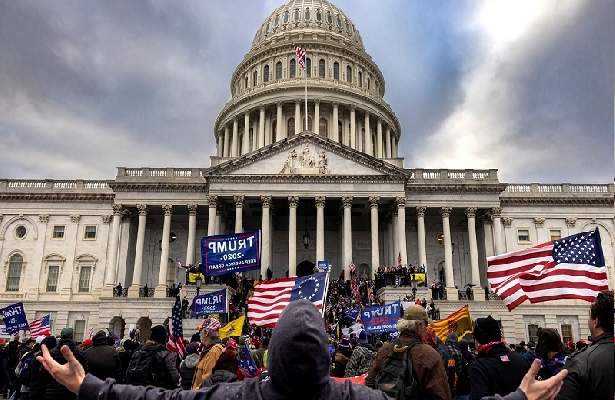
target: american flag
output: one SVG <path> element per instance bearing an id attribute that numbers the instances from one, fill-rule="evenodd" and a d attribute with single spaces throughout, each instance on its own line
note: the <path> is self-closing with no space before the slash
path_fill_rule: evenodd
<path id="1" fill-rule="evenodd" d="M 541 244 L 522 250 L 487 258 L 488 264 L 487 275 L 490 286 L 506 304 L 510 311 L 526 300 L 536 303 L 560 299 L 578 299 L 593 302 L 599 292 L 609 289 L 604 257 L 601 246 L 599 230 L 584 232 Z"/>
<path id="2" fill-rule="evenodd" d="M 176 296 L 176 300 L 172 310 L 171 323 L 169 327 L 169 334 L 168 341 L 166 346 L 168 351 L 179 353 L 182 358 L 185 356 L 185 348 L 184 344 L 182 320 L 181 304 L 181 300 L 179 296 Z"/>
<path id="3" fill-rule="evenodd" d="M 303 277 L 296 277 L 274 280 L 258 282 L 255 286 L 253 296 L 248 299 L 248 318 L 251 324 L 264 327 L 275 327 L 279 317 L 287 305 L 292 301 L 304 298 L 310 301 L 320 310 L 322 309 L 325 295 L 326 279 L 327 273 L 323 272 Z"/>
<path id="4" fill-rule="evenodd" d="M 30 334 L 32 337 L 43 336 L 51 336 L 50 321 L 50 314 L 42 316 L 40 319 L 36 319 L 29 324 L 30 330 Z"/>
<path id="5" fill-rule="evenodd" d="M 295 47 L 295 52 L 297 59 L 298 62 L 301 68 L 303 69 L 305 68 L 306 50 L 300 47 Z"/>

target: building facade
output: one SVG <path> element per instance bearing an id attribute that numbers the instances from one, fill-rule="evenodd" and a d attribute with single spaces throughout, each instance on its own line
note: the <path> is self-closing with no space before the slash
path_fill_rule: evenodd
<path id="1" fill-rule="evenodd" d="M 538 326 L 558 328 L 564 337 L 587 338 L 587 302 L 563 301 L 533 306 L 524 304 L 510 314 L 501 301 L 485 295 L 486 257 L 598 227 L 601 233 L 611 287 L 615 284 L 613 272 L 615 239 L 613 184 L 552 184 L 499 182 L 497 170 L 463 170 L 406 168 L 398 151 L 402 127 L 384 97 L 386 80 L 363 46 L 361 36 L 349 17 L 326 0 L 291 0 L 274 11 L 257 32 L 250 50 L 237 67 L 231 79 L 231 98 L 223 107 L 214 125 L 216 149 L 208 168 L 118 168 L 115 179 L 105 181 L 0 179 L 0 306 L 23 300 L 30 319 L 51 312 L 55 331 L 72 325 L 80 338 L 89 331 L 108 327 L 120 334 L 133 325 L 145 329 L 168 318 L 173 300 L 166 297 L 167 287 L 184 279 L 180 265 L 199 264 L 201 236 L 261 229 L 262 239 L 262 277 L 270 267 L 275 277 L 305 273 L 319 260 L 329 260 L 334 275 L 349 274 L 348 267 L 353 262 L 361 275 L 370 276 L 380 266 L 401 264 L 426 265 L 428 280 L 445 282 L 447 299 L 439 304 L 443 315 L 469 302 L 474 318 L 491 314 L 502 320 L 505 335 L 512 341 L 530 340 Z M 300 68 L 293 51 L 296 43 L 308 49 L 306 69 Z M 463 298 L 467 284 L 474 286 L 473 301 Z M 113 296 L 118 282 L 126 291 L 125 296 Z M 397 295 L 393 289 L 386 294 L 390 299 Z"/>

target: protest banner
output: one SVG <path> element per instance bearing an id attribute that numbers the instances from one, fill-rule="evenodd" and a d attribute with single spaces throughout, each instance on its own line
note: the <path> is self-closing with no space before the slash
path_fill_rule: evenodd
<path id="1" fill-rule="evenodd" d="M 15 333 L 21 330 L 29 330 L 29 326 L 25 312 L 24 308 L 23 303 L 19 302 L 11 305 L 4 308 L 0 311 L 4 320 L 5 328 L 7 333 L 11 334 Z"/>
<path id="2" fill-rule="evenodd" d="M 243 328 L 245 321 L 246 316 L 241 316 L 234 320 L 229 322 L 228 324 L 223 327 L 219 329 L 219 339 L 223 339 L 227 337 L 234 337 L 232 336 L 238 337 L 242 335 Z"/>
<path id="3" fill-rule="evenodd" d="M 255 270 L 260 269 L 260 231 L 253 231 L 234 234 L 209 236 L 203 237 L 201 241 L 202 265 L 204 274 L 208 276 L 218 276 L 236 272 Z"/>
<path id="4" fill-rule="evenodd" d="M 218 313 L 226 313 L 228 310 L 227 293 L 227 289 L 222 289 L 217 291 L 197 296 L 194 297 L 192 303 L 192 315 L 195 316 Z"/>
<path id="5" fill-rule="evenodd" d="M 317 262 L 317 267 L 319 271 L 324 272 L 328 271 L 329 267 L 330 266 L 328 261 L 324 260 Z"/>
<path id="6" fill-rule="evenodd" d="M 397 322 L 399 320 L 402 308 L 401 303 L 399 301 L 381 306 L 373 306 L 364 308 L 361 316 L 365 329 L 368 334 L 377 333 L 383 333 L 395 331 Z"/>

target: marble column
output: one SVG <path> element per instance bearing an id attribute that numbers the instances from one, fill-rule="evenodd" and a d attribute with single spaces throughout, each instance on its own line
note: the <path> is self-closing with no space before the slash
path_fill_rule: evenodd
<path id="1" fill-rule="evenodd" d="M 230 135 L 230 131 L 228 125 L 225 125 L 224 130 L 224 142 L 223 153 L 223 157 L 229 157 L 230 155 L 230 146 L 229 148 L 231 136 Z"/>
<path id="2" fill-rule="evenodd" d="M 425 217 L 426 207 L 417 207 L 417 226 L 418 256 L 419 266 L 423 266 L 427 268 L 426 256 L 425 233 Z"/>
<path id="3" fill-rule="evenodd" d="M 455 286 L 453 268 L 453 257 L 449 218 L 453 208 L 443 207 L 441 210 L 443 229 L 444 243 L 445 269 L 445 280 L 448 300 L 458 300 L 458 292 Z"/>
<path id="4" fill-rule="evenodd" d="M 492 208 L 491 212 L 491 216 L 493 223 L 494 238 L 495 250 L 496 255 L 500 255 L 505 253 L 505 248 L 503 234 L 501 215 L 501 208 L 497 207 L 496 208 Z"/>
<path id="5" fill-rule="evenodd" d="M 406 197 L 397 197 L 396 202 L 398 210 L 398 239 L 401 257 L 401 266 L 408 266 L 407 255 L 406 230 L 405 217 Z"/>
<path id="6" fill-rule="evenodd" d="M 258 142 L 257 149 L 261 148 L 265 146 L 265 108 L 261 107 L 259 111 L 259 121 L 258 138 Z"/>
<path id="7" fill-rule="evenodd" d="M 197 204 L 190 204 L 187 206 L 188 210 L 188 240 L 187 245 L 185 265 L 195 265 L 194 259 L 195 253 L 196 227 Z"/>
<path id="8" fill-rule="evenodd" d="M 238 127 L 238 121 L 236 117 L 235 117 L 233 121 L 232 143 L 231 144 L 231 157 L 237 157 L 239 153 Z"/>
<path id="9" fill-rule="evenodd" d="M 295 121 L 294 125 L 295 135 L 297 135 L 302 131 L 301 110 L 301 105 L 299 101 L 295 101 L 295 110 L 294 117 Z"/>
<path id="10" fill-rule="evenodd" d="M 353 197 L 349 196 L 342 197 L 343 209 L 343 264 L 345 281 L 350 279 L 350 265 L 353 259 L 352 254 L 352 224 L 351 220 L 352 216 L 351 214 Z"/>
<path id="11" fill-rule="evenodd" d="M 370 196 L 368 200 L 370 205 L 371 227 L 371 274 L 372 278 L 374 278 L 378 268 L 380 267 L 379 246 L 379 223 L 378 214 L 379 200 L 380 200 L 378 196 Z"/>
<path id="12" fill-rule="evenodd" d="M 288 252 L 289 256 L 288 263 L 289 273 L 289 277 L 296 276 L 297 256 L 297 248 L 296 250 L 297 238 L 296 236 L 297 232 L 297 210 L 299 199 L 300 198 L 293 196 L 288 197 L 289 205 L 289 226 L 288 241 L 289 247 Z"/>
<path id="13" fill-rule="evenodd" d="M 332 134 L 331 139 L 337 142 L 340 142 L 339 137 L 338 108 L 338 104 L 334 103 L 333 104 L 333 110 L 332 131 L 331 129 Z"/>
<path id="14" fill-rule="evenodd" d="M 265 146 L 269 146 L 272 142 L 272 123 L 271 116 L 267 113 L 266 112 L 265 123 Z"/>
<path id="15" fill-rule="evenodd" d="M 382 122 L 380 118 L 378 118 L 377 123 L 377 136 L 376 157 L 380 158 L 384 158 L 383 151 L 383 137 L 382 126 Z"/>
<path id="16" fill-rule="evenodd" d="M 319 128 L 320 122 L 319 105 L 319 101 L 315 101 L 314 106 L 314 119 L 313 128 L 316 135 L 320 134 Z"/>
<path id="17" fill-rule="evenodd" d="M 398 220 L 399 220 L 398 215 L 398 208 L 396 203 L 392 212 L 393 246 L 393 256 L 391 261 L 393 266 L 398 266 L 398 259 L 400 256 L 399 235 Z"/>
<path id="18" fill-rule="evenodd" d="M 217 154 L 215 154 L 219 157 L 222 157 L 223 151 L 223 131 L 219 131 L 217 137 L 216 146 L 217 150 Z"/>
<path id="19" fill-rule="evenodd" d="M 317 214 L 316 229 L 316 261 L 324 261 L 324 218 L 325 196 L 318 196 L 315 198 L 316 210 Z"/>
<path id="20" fill-rule="evenodd" d="M 363 152 L 364 150 L 364 140 L 363 123 L 359 118 L 357 121 L 357 150 Z"/>
<path id="21" fill-rule="evenodd" d="M 171 223 L 172 205 L 168 204 L 164 204 L 162 208 L 164 215 L 163 229 L 161 243 L 160 267 L 159 269 L 158 286 L 156 287 L 154 297 L 159 298 L 163 298 L 167 297 L 167 280 L 168 270 L 169 248 L 169 242 Z"/>
<path id="22" fill-rule="evenodd" d="M 137 204 L 138 216 L 138 226 L 135 250 L 135 254 L 132 283 L 128 291 L 128 297 L 138 298 L 142 280 L 143 255 L 146 224 L 147 206 L 143 204 Z"/>
<path id="23" fill-rule="evenodd" d="M 116 270 L 117 264 L 120 229 L 120 225 L 122 216 L 123 208 L 121 204 L 115 204 L 112 206 L 113 210 L 113 216 L 111 230 L 110 245 L 109 258 L 105 272 L 105 286 L 103 289 L 103 297 L 113 297 L 113 290 L 116 284 Z"/>
<path id="24" fill-rule="evenodd" d="M 216 234 L 216 216 L 217 204 L 218 204 L 216 195 L 208 195 L 208 226 L 207 235 L 212 236 Z"/>
<path id="25" fill-rule="evenodd" d="M 484 291 L 481 287 L 480 273 L 479 269 L 478 254 L 476 230 L 475 218 L 476 216 L 476 208 L 468 208 L 464 211 L 467 217 L 470 254 L 471 274 L 471 282 L 473 286 L 474 300 L 485 301 L 485 295 Z"/>
<path id="26" fill-rule="evenodd" d="M 237 233 L 242 233 L 243 231 L 243 222 L 242 218 L 243 210 L 244 196 L 238 195 L 239 196 L 234 196 L 235 206 L 235 228 L 234 232 Z"/>
<path id="27" fill-rule="evenodd" d="M 261 248 L 261 269 L 260 273 L 263 280 L 267 275 L 267 270 L 271 264 L 271 254 L 270 252 L 271 242 L 270 209 L 272 200 L 272 196 L 261 196 L 262 208 L 261 231 L 261 237 L 262 241 Z"/>
<path id="28" fill-rule="evenodd" d="M 219 202 L 218 201 L 218 206 L 216 210 L 216 221 L 215 234 L 218 235 L 224 233 L 226 233 L 226 228 L 225 221 L 223 221 L 223 204 Z"/>
<path id="29" fill-rule="evenodd" d="M 242 145 L 241 152 L 242 155 L 246 154 L 250 152 L 250 117 L 249 112 L 246 112 L 244 116 L 244 129 Z"/>
<path id="30" fill-rule="evenodd" d="M 365 145 L 364 152 L 370 155 L 373 155 L 373 148 L 371 132 L 370 127 L 370 116 L 368 111 L 365 111 L 365 120 L 364 124 L 365 134 L 364 132 L 365 138 Z"/>
<path id="31" fill-rule="evenodd" d="M 282 103 L 277 103 L 276 129 L 276 137 L 275 141 L 277 142 L 285 138 L 286 138 L 286 133 L 283 127 L 284 126 L 283 122 Z"/>
<path id="32" fill-rule="evenodd" d="M 391 131 L 389 126 L 387 126 L 385 132 L 385 147 L 386 145 L 385 152 L 385 157 L 388 158 L 392 158 L 391 145 Z"/>
<path id="33" fill-rule="evenodd" d="M 350 110 L 350 144 L 351 148 L 356 149 L 357 149 L 356 125 L 356 110 L 354 106 L 352 106 Z"/>

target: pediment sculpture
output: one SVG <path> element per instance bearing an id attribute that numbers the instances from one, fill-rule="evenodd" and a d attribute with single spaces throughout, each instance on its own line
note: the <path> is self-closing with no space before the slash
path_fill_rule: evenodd
<path id="1" fill-rule="evenodd" d="M 280 174 L 290 174 L 313 175 L 324 175 L 329 173 L 327 156 L 325 151 L 323 150 L 316 154 L 316 151 L 312 149 L 310 145 L 306 143 L 299 154 L 296 149 L 290 150 L 287 159 L 284 164 Z"/>

